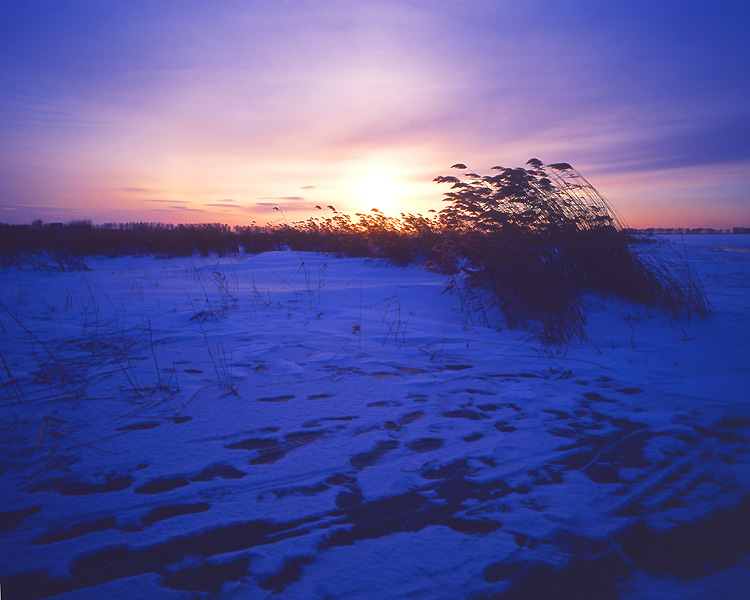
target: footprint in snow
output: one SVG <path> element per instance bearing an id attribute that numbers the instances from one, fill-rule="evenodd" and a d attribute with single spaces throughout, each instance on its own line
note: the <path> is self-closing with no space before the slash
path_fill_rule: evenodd
<path id="1" fill-rule="evenodd" d="M 48 532 L 34 539 L 30 544 L 35 546 L 42 545 L 47 545 L 61 541 L 69 540 L 89 534 L 115 528 L 116 524 L 115 516 L 105 517 L 105 518 L 74 525 L 68 528 L 55 528 Z"/>
<path id="2" fill-rule="evenodd" d="M 144 526 L 148 527 L 157 522 L 179 516 L 191 514 L 196 514 L 208 511 L 210 507 L 207 503 L 200 502 L 191 504 L 165 505 L 157 507 L 151 510 L 141 518 L 141 522 Z"/>
<path id="3" fill-rule="evenodd" d="M 354 420 L 358 418 L 357 416 L 346 416 L 342 417 L 337 417 L 323 418 L 303 423 L 302 426 L 304 428 L 310 428 L 319 427 L 323 422 L 328 421 L 347 421 Z"/>
<path id="4" fill-rule="evenodd" d="M 229 465 L 222 464 L 218 464 L 206 468 L 197 475 L 190 478 L 190 482 L 203 482 L 210 481 L 216 478 L 226 479 L 240 479 L 247 474 Z"/>
<path id="5" fill-rule="evenodd" d="M 120 476 L 110 474 L 105 476 L 105 481 L 100 483 L 92 483 L 84 481 L 64 479 L 50 481 L 26 490 L 30 493 L 33 493 L 50 490 L 57 490 L 61 495 L 75 496 L 111 493 L 126 490 L 132 483 L 132 479 L 130 475 Z"/>
<path id="6" fill-rule="evenodd" d="M 438 449 L 443 447 L 444 441 L 438 438 L 422 438 L 406 444 L 407 448 L 413 451 L 422 453 Z"/>
<path id="7" fill-rule="evenodd" d="M 282 449 L 277 450 L 273 450 L 264 452 L 250 460 L 248 464 L 255 465 L 262 465 L 273 464 L 284 457 L 286 455 L 286 451 Z"/>
<path id="8" fill-rule="evenodd" d="M 135 490 L 136 493 L 149 495 L 156 494 L 165 493 L 181 487 L 188 486 L 188 481 L 183 477 L 169 477 L 165 478 L 155 479 L 146 483 Z"/>
<path id="9" fill-rule="evenodd" d="M 361 453 L 354 456 L 350 459 L 350 463 L 356 468 L 360 470 L 375 464 L 388 452 L 396 448 L 400 444 L 394 440 L 379 442 L 375 449 L 368 452 Z"/>
<path id="10" fill-rule="evenodd" d="M 281 396 L 259 398 L 258 400 L 264 402 L 285 402 L 293 399 L 296 397 L 293 395 L 279 395 Z"/>
<path id="11" fill-rule="evenodd" d="M 151 421 L 152 422 L 144 422 L 127 425 L 122 426 L 116 428 L 116 431 L 124 431 L 147 430 L 152 429 L 158 427 L 160 423 Z"/>
<path id="12" fill-rule="evenodd" d="M 453 418 L 463 418 L 473 420 L 479 420 L 488 418 L 487 416 L 480 413 L 474 410 L 461 409 L 463 410 L 458 410 L 448 411 L 443 414 L 444 417 Z"/>

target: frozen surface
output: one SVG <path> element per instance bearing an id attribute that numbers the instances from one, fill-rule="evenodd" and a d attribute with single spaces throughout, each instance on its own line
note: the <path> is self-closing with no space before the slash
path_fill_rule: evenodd
<path id="1" fill-rule="evenodd" d="M 458 297 L 444 292 L 444 278 L 418 267 L 398 268 L 376 261 L 276 252 L 238 259 L 157 259 L 149 257 L 88 260 L 89 271 L 55 272 L 27 268 L 3 270 L 0 297 L 0 499 L 0 582 L 4 598 L 393 598 L 652 598 L 733 598 L 750 585 L 748 554 L 750 543 L 750 369 L 750 236 L 720 235 L 671 238 L 698 271 L 718 314 L 709 322 L 672 323 L 658 312 L 591 297 L 587 340 L 553 357 L 522 332 L 480 326 L 479 314 L 465 312 Z"/>

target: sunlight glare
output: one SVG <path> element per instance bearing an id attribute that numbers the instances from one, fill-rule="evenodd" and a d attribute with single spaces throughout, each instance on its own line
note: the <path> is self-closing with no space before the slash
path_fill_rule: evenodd
<path id="1" fill-rule="evenodd" d="M 386 173 L 382 171 L 368 173 L 359 180 L 354 190 L 356 200 L 361 212 L 369 212 L 372 208 L 376 208 L 388 216 L 396 216 L 401 212 L 400 201 L 402 193 L 402 186 L 396 182 Z"/>

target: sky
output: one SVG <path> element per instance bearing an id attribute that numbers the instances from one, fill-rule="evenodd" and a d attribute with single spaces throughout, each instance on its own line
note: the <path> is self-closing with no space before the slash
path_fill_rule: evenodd
<path id="1" fill-rule="evenodd" d="M 263 224 L 326 216 L 328 204 L 349 215 L 377 208 L 390 215 L 443 209 L 446 187 L 432 181 L 459 161 L 484 174 L 494 165 L 523 166 L 528 159 L 571 163 L 636 227 L 750 227 L 750 4 L 743 0 L 700 2 L 692 0 L 565 0 L 224 0 L 2 0 L 0 7 L 0 222 L 17 223 L 68 221 Z"/>

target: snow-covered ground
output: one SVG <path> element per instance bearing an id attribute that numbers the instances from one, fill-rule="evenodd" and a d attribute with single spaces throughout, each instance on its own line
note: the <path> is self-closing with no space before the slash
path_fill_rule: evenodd
<path id="1" fill-rule="evenodd" d="M 417 267 L 399 268 L 377 261 L 277 252 L 231 259 L 89 258 L 87 271 L 61 272 L 29 267 L 3 270 L 0 294 L 0 584 L 3 598 L 282 598 L 286 599 L 625 598 L 739 598 L 750 586 L 750 235 L 686 236 L 685 247 L 718 313 L 711 322 L 673 323 L 662 314 L 614 301 L 589 297 L 588 340 L 552 356 L 524 332 L 484 326 L 481 312 L 467 313 L 458 294 L 444 292 L 444 277 Z"/>

